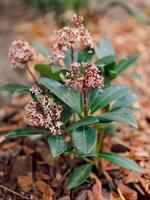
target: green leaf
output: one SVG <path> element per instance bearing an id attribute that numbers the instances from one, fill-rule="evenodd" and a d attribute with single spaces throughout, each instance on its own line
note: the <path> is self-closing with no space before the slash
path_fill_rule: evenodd
<path id="1" fill-rule="evenodd" d="M 56 157 L 64 152 L 65 152 L 65 151 L 67 147 L 67 145 L 63 137 L 58 135 L 54 136 L 53 135 L 49 135 L 48 139 L 48 143 L 51 150 L 51 153 L 53 157 Z"/>
<path id="2" fill-rule="evenodd" d="M 88 62 L 91 61 L 93 54 L 94 53 L 89 53 L 87 49 L 83 49 L 85 50 L 80 51 L 78 55 L 78 62 L 80 63 L 84 62 Z"/>
<path id="3" fill-rule="evenodd" d="M 63 68 L 60 70 L 61 69 L 57 70 L 59 69 L 55 70 L 54 67 L 54 66 L 43 64 L 38 64 L 36 65 L 35 66 L 35 70 L 39 72 L 41 75 L 42 76 L 50 78 L 54 80 L 59 80 L 60 82 L 61 78 L 60 77 L 60 73 L 65 71 L 67 70 L 63 70 Z"/>
<path id="4" fill-rule="evenodd" d="M 101 153 L 97 156 L 108 160 L 111 162 L 124 168 L 126 168 L 134 171 L 141 172 L 141 170 L 138 166 L 134 161 L 134 160 L 121 156 L 117 155 L 118 154 L 108 153 Z"/>
<path id="5" fill-rule="evenodd" d="M 31 44 L 34 48 L 38 50 L 38 52 L 45 56 L 46 57 L 51 55 L 51 53 L 49 49 L 44 45 L 40 42 L 38 41 L 32 41 Z"/>
<path id="6" fill-rule="evenodd" d="M 131 93 L 127 93 L 127 94 L 120 98 L 116 100 L 117 101 L 113 104 L 112 108 L 122 107 L 125 106 L 123 107 L 130 106 L 139 99 L 137 97 L 135 94 Z"/>
<path id="7" fill-rule="evenodd" d="M 72 140 L 74 144 L 77 148 L 77 149 L 83 153 L 87 154 L 92 151 L 93 148 L 95 147 L 97 138 L 97 133 L 95 129 L 94 128 L 90 128 L 86 126 L 82 126 L 84 127 L 81 127 L 77 129 L 72 132 Z"/>
<path id="8" fill-rule="evenodd" d="M 32 128 L 25 128 L 23 129 L 18 129 L 10 131 L 5 134 L 5 137 L 12 137 L 16 136 L 14 137 L 28 136 L 37 135 L 41 135 L 46 134 L 47 135 L 50 133 L 48 131 L 40 129 Z"/>
<path id="9" fill-rule="evenodd" d="M 92 108 L 91 107 L 95 100 L 97 96 L 100 91 L 101 90 L 97 87 L 93 88 L 89 88 L 91 89 L 87 92 L 87 109 L 88 111 Z"/>
<path id="10" fill-rule="evenodd" d="M 46 78 L 41 78 L 39 82 L 41 83 L 39 84 L 41 84 L 47 88 L 55 95 L 60 99 L 67 105 L 75 111 L 76 111 L 80 116 L 82 112 L 81 97 L 80 93 L 70 88 L 65 86 L 54 80 Z"/>
<path id="11" fill-rule="evenodd" d="M 115 56 L 115 52 L 114 49 L 111 44 L 106 38 L 102 38 L 100 41 L 99 46 L 100 55 L 100 59 L 101 59 L 105 57 L 111 56 Z"/>
<path id="12" fill-rule="evenodd" d="M 21 93 L 29 93 L 29 87 L 27 86 L 22 85 L 18 84 L 7 84 L 2 86 L 1 85 L 0 90 L 4 90 L 9 92 L 13 94 L 14 93 L 16 92 Z"/>
<path id="13" fill-rule="evenodd" d="M 80 185 L 85 182 L 85 180 L 89 177 L 92 170 L 92 165 L 90 164 L 84 164 L 80 166 L 75 169 L 69 176 L 67 184 L 67 189 L 70 190 Z"/>
<path id="14" fill-rule="evenodd" d="M 119 75 L 121 73 L 134 63 L 136 62 L 139 57 L 139 54 L 136 54 L 129 56 L 121 61 L 118 65 L 117 64 L 115 70 Z"/>
<path id="15" fill-rule="evenodd" d="M 105 66 L 115 63 L 116 57 L 117 56 L 112 55 L 108 55 L 110 56 L 107 56 L 97 60 L 96 63 L 98 65 L 104 65 Z"/>
<path id="16" fill-rule="evenodd" d="M 118 122 L 123 122 L 128 124 L 136 128 L 137 128 L 137 124 L 136 120 L 135 120 L 131 117 L 132 113 L 133 115 L 135 111 L 131 109 L 127 108 L 120 108 L 116 109 L 112 111 L 100 114 L 101 115 L 95 116 L 99 118 L 99 122 L 102 123 L 106 123 L 115 121 Z"/>
<path id="17" fill-rule="evenodd" d="M 66 131 L 70 131 L 74 129 L 79 128 L 81 126 L 92 124 L 100 122 L 99 121 L 99 119 L 97 117 L 93 116 L 89 116 L 85 118 L 80 119 L 82 120 L 77 121 L 67 128 Z"/>
<path id="18" fill-rule="evenodd" d="M 128 3 L 121 2 L 121 6 L 131 15 L 138 19 L 140 21 L 147 24 L 150 24 L 150 17 L 145 15 L 145 14 L 140 12 L 140 11 L 133 7 L 131 7 L 131 5 L 126 4 Z"/>
<path id="19" fill-rule="evenodd" d="M 124 85 L 114 84 L 109 86 L 105 89 L 98 95 L 97 96 L 97 97 L 93 103 L 91 109 L 91 113 L 93 113 L 99 109 L 104 107 L 106 106 L 113 101 L 117 100 L 117 99 L 122 97 L 123 96 L 127 93 L 129 89 L 128 87 Z"/>

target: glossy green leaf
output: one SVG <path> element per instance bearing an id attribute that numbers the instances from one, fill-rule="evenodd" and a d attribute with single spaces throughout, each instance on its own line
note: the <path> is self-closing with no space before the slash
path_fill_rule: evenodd
<path id="1" fill-rule="evenodd" d="M 54 80 L 59 80 L 59 81 L 61 80 L 60 75 L 61 72 L 65 72 L 65 69 L 64 71 L 62 67 L 61 71 L 60 69 L 58 70 L 59 69 L 55 70 L 54 67 L 54 66 L 43 64 L 38 64 L 36 65 L 35 66 L 35 70 L 39 72 L 41 75 L 42 76 L 50 78 Z"/>
<path id="2" fill-rule="evenodd" d="M 41 135 L 45 134 L 48 135 L 49 133 L 48 131 L 40 129 L 32 128 L 24 128 L 22 129 L 18 129 L 7 132 L 4 136 L 7 137 L 15 137 L 28 136 L 37 135 Z"/>
<path id="3" fill-rule="evenodd" d="M 50 51 L 45 45 L 38 41 L 32 41 L 31 44 L 34 48 L 38 50 L 38 52 L 45 56 L 46 57 L 51 55 L 51 52 Z"/>
<path id="4" fill-rule="evenodd" d="M 91 107 L 95 100 L 97 96 L 101 91 L 98 87 L 94 87 L 96 88 L 90 88 L 90 89 L 87 93 L 87 109 L 88 111 L 92 108 Z"/>
<path id="5" fill-rule="evenodd" d="M 127 4 L 128 3 L 123 2 L 122 1 L 120 5 L 129 13 L 129 14 L 133 16 L 138 20 L 144 23 L 149 24 L 150 24 L 150 17 L 145 15 L 144 13 L 140 12 L 141 11 L 132 6 Z"/>
<path id="6" fill-rule="evenodd" d="M 100 122 L 99 121 L 99 119 L 94 116 L 89 116 L 85 118 L 80 119 L 82 120 L 77 121 L 67 128 L 66 131 L 70 131 L 74 129 L 76 129 L 82 126 L 92 124 Z"/>
<path id="7" fill-rule="evenodd" d="M 70 190 L 80 185 L 85 182 L 88 177 L 89 177 L 92 170 L 92 165 L 90 164 L 84 164 L 82 165 L 81 165 L 74 170 L 69 176 L 68 180 L 67 185 L 68 190 Z"/>
<path id="8" fill-rule="evenodd" d="M 126 168 L 134 171 L 141 172 L 141 170 L 135 162 L 134 160 L 121 156 L 117 155 L 118 154 L 108 153 L 101 153 L 97 156 L 108 160 L 111 162 L 124 168 Z"/>
<path id="9" fill-rule="evenodd" d="M 99 109 L 104 107 L 106 106 L 113 101 L 117 100 L 117 99 L 122 97 L 123 96 L 127 93 L 129 89 L 128 87 L 124 85 L 114 84 L 109 86 L 105 89 L 98 95 L 97 96 L 97 97 L 93 103 L 91 109 L 91 113 L 93 113 Z"/>
<path id="10" fill-rule="evenodd" d="M 2 86 L 1 85 L 0 90 L 2 90 L 12 93 L 12 94 L 16 92 L 19 93 L 24 93 L 22 94 L 27 93 L 29 93 L 29 87 L 27 86 L 22 85 L 18 84 L 7 84 Z"/>
<path id="11" fill-rule="evenodd" d="M 55 95 L 60 99 L 67 105 L 75 111 L 76 111 L 80 116 L 82 112 L 81 97 L 80 93 L 70 88 L 65 86 L 54 80 L 46 78 L 41 78 L 39 82 L 41 83 L 39 84 L 41 84 L 47 88 Z"/>
<path id="12" fill-rule="evenodd" d="M 48 143 L 51 150 L 51 153 L 53 157 L 56 157 L 64 152 L 65 152 L 65 151 L 67 147 L 67 145 L 63 137 L 58 135 L 54 136 L 53 135 L 49 135 L 48 139 Z"/>
<path id="13" fill-rule="evenodd" d="M 137 97 L 135 94 L 131 93 L 127 93 L 127 94 L 120 98 L 116 100 L 117 101 L 113 104 L 112 108 L 122 107 L 125 106 L 123 107 L 130 106 L 139 99 Z"/>
<path id="14" fill-rule="evenodd" d="M 100 114 L 101 115 L 95 116 L 99 118 L 99 122 L 102 123 L 106 123 L 115 121 L 118 122 L 123 122 L 128 124 L 136 128 L 137 128 L 137 124 L 136 120 L 132 118 L 132 114 L 133 115 L 135 111 L 131 109 L 127 108 L 117 108 L 119 109 L 115 109 L 112 111 Z"/>
<path id="15" fill-rule="evenodd" d="M 75 129 L 72 133 L 72 139 L 73 143 L 76 147 L 77 149 L 83 153 L 87 154 L 92 151 L 93 148 L 95 147 L 97 138 L 97 133 L 95 129 L 94 128 L 86 127 L 88 126 L 85 126 L 81 127 L 77 129 Z"/>
<path id="16" fill-rule="evenodd" d="M 100 55 L 100 59 L 105 58 L 103 57 L 114 56 L 115 54 L 115 53 L 114 49 L 112 45 L 106 38 L 102 38 L 100 41 L 99 46 Z"/>
<path id="17" fill-rule="evenodd" d="M 116 65 L 115 71 L 119 74 L 123 72 L 125 70 L 130 66 L 136 62 L 139 57 L 139 54 L 135 54 L 130 56 L 129 56 L 121 61 L 118 65 Z"/>
<path id="18" fill-rule="evenodd" d="M 96 61 L 96 64 L 99 65 L 104 65 L 105 66 L 115 63 L 116 57 L 117 56 L 111 55 L 104 57 Z"/>
<path id="19" fill-rule="evenodd" d="M 78 53 L 78 62 L 80 63 L 84 62 L 88 62 L 91 61 L 93 54 L 93 53 L 87 51 L 89 50 L 85 49 L 81 51 Z"/>

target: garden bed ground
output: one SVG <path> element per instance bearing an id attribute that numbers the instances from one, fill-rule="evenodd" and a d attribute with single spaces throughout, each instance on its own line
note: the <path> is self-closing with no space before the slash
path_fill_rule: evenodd
<path id="1" fill-rule="evenodd" d="M 0 199 L 5 200 L 26 199 L 41 200 L 39 199 L 47 200 L 56 199 L 63 200 L 67 200 L 71 199 L 76 200 L 145 200 L 150 200 L 150 147 L 149 143 L 150 139 L 150 92 L 149 88 L 150 82 L 150 70 L 149 66 L 150 62 L 150 56 L 149 52 L 150 46 L 150 42 L 149 38 L 150 32 L 150 26 L 138 23 L 133 18 L 123 15 L 121 19 L 114 17 L 113 18 L 111 12 L 110 15 L 99 17 L 93 17 L 88 26 L 96 41 L 100 36 L 104 36 L 111 40 L 120 55 L 127 55 L 138 51 L 141 53 L 141 57 L 137 64 L 131 71 L 139 73 L 143 77 L 141 81 L 134 81 L 126 77 L 120 77 L 117 81 L 130 83 L 138 89 L 136 90 L 140 97 L 139 102 L 136 106 L 143 111 L 138 117 L 137 115 L 139 128 L 140 129 L 136 130 L 126 125 L 119 125 L 117 129 L 118 137 L 106 136 L 103 145 L 103 150 L 116 152 L 134 159 L 144 171 L 140 174 L 122 169 L 103 160 L 102 161 L 104 172 L 94 169 L 94 172 L 91 176 L 84 184 L 70 192 L 66 191 L 65 187 L 67 176 L 73 168 L 83 161 L 67 156 L 62 156 L 56 159 L 52 159 L 50 155 L 48 146 L 44 138 L 24 138 L 4 140 L 3 136 L 0 140 Z M 14 95 L 11 99 L 10 105 L 3 106 L 0 110 L 0 134 L 2 135 L 8 131 L 20 127 L 25 126 L 24 121 L 22 108 L 29 99 L 29 97 L 21 97 Z M 22 38 L 42 40 L 47 45 L 54 35 L 53 31 L 56 27 L 50 15 L 51 22 L 48 17 L 30 23 L 25 20 L 16 23 L 14 28 L 23 33 Z"/>

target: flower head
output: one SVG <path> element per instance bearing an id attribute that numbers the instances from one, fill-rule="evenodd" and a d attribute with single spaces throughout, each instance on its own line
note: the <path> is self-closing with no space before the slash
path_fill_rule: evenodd
<path id="1" fill-rule="evenodd" d="M 83 19 L 83 17 L 79 16 L 76 15 L 76 14 L 72 16 L 71 22 L 71 26 L 67 26 L 63 28 L 56 32 L 56 39 L 54 43 L 54 51 L 58 53 L 56 54 L 61 54 L 57 52 L 63 51 L 62 52 L 73 47 L 73 48 L 77 48 L 81 47 L 86 48 L 93 48 L 93 40 L 90 34 L 83 24 L 82 25 Z M 54 54 L 51 56 L 54 57 Z M 62 59 L 62 56 L 61 57 Z"/>
<path id="2" fill-rule="evenodd" d="M 85 19 L 81 16 L 76 15 L 78 14 L 74 14 L 72 17 L 71 22 L 72 26 L 77 27 L 79 27 L 82 23 L 84 20 Z"/>
<path id="3" fill-rule="evenodd" d="M 60 116 L 62 111 L 62 106 L 59 105 L 55 103 L 54 99 L 49 97 L 42 94 L 41 93 L 41 89 L 37 88 L 39 89 L 32 88 L 31 91 L 36 97 L 36 101 L 32 101 L 28 103 L 25 107 L 25 116 L 31 126 L 43 127 L 50 130 L 51 134 L 56 135 L 58 134 L 59 135 L 62 133 L 61 128 L 63 124 L 60 120 Z"/>
<path id="4" fill-rule="evenodd" d="M 12 44 L 9 50 L 9 51 L 8 55 L 10 64 L 14 67 L 21 67 L 27 64 L 28 62 L 33 60 L 35 56 L 34 52 L 30 45 L 26 42 L 20 41 L 21 40 L 16 41 L 15 39 Z"/>
<path id="5" fill-rule="evenodd" d="M 83 87 L 86 90 L 90 90 L 88 89 L 102 86 L 103 78 L 103 77 L 99 75 L 99 70 L 95 64 L 92 64 L 83 62 L 82 64 L 78 63 L 74 63 L 71 65 L 71 69 L 69 73 L 66 76 L 65 85 L 71 87 L 76 90 L 83 90 Z"/>

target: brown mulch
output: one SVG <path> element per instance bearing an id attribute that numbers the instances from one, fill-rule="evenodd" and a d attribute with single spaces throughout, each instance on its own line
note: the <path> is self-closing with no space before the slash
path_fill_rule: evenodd
<path id="1" fill-rule="evenodd" d="M 129 157 L 135 160 L 143 170 L 142 174 L 123 169 L 108 162 L 103 160 L 102 163 L 105 173 L 101 174 L 96 168 L 88 180 L 83 184 L 69 193 L 65 188 L 68 175 L 73 168 L 83 161 L 76 159 L 75 160 L 67 155 L 54 159 L 50 155 L 48 145 L 44 137 L 21 138 L 5 140 L 4 138 L 0 138 L 0 199 L 6 200 L 10 199 L 15 200 L 26 199 L 41 200 L 39 199 L 48 200 L 54 199 L 65 200 L 116 200 L 150 200 L 150 147 L 149 143 L 150 139 L 150 92 L 149 88 L 150 82 L 150 67 L 149 69 L 150 57 L 149 51 L 150 47 L 150 26 L 138 23 L 133 18 L 125 16 L 121 19 L 114 18 L 110 16 L 94 17 L 88 25 L 91 32 L 93 33 L 95 40 L 103 35 L 112 41 L 120 55 L 127 55 L 138 51 L 142 54 L 140 59 L 133 69 L 128 72 L 138 72 L 142 78 L 141 82 L 122 77 L 118 77 L 117 81 L 130 83 L 137 88 L 137 92 L 140 97 L 139 102 L 135 105 L 142 110 L 141 114 L 137 116 L 139 128 L 140 129 L 136 130 L 126 125 L 119 125 L 117 129 L 118 137 L 105 136 L 103 150 L 115 152 Z M 11 106 L 5 106 L 0 109 L 0 133 L 1 135 L 9 130 L 24 126 L 24 120 L 21 108 L 28 101 L 28 97 L 20 97 L 16 95 L 12 99 Z M 24 32 L 24 37 L 40 39 L 47 44 L 54 35 L 52 33 L 49 35 L 48 21 L 39 19 L 33 23 L 16 25 Z M 30 34 L 26 34 L 30 29 Z"/>

